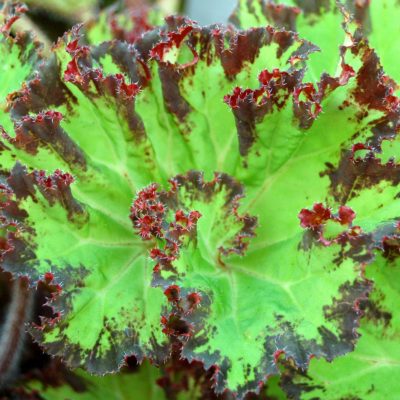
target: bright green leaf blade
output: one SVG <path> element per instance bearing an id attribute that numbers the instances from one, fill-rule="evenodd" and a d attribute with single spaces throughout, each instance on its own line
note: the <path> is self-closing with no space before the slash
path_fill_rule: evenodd
<path id="1" fill-rule="evenodd" d="M 27 274 L 35 282 L 50 271 L 63 287 L 63 294 L 52 303 L 56 313 L 62 314 L 62 321 L 56 325 L 50 322 L 45 328 L 32 332 L 51 353 L 62 355 L 70 366 L 85 366 L 90 372 L 103 373 L 117 370 L 126 354 L 134 354 L 140 359 L 145 356 L 161 361 L 166 355 L 167 338 L 162 334 L 159 321 L 163 298 L 162 293 L 150 287 L 151 269 L 148 263 L 148 247 L 134 236 L 129 218 L 129 208 L 136 189 L 150 181 L 161 180 L 150 156 L 146 162 L 141 158 L 152 149 L 137 138 L 124 111 L 132 104 L 129 99 L 121 100 L 111 91 L 100 98 L 91 93 L 92 87 L 85 90 L 54 76 L 46 82 L 51 73 L 58 72 L 58 65 L 53 70 L 51 62 L 42 69 L 42 80 L 32 81 L 25 96 L 16 99 L 13 116 L 17 118 L 21 110 L 39 111 L 53 105 L 57 110 L 24 117 L 16 124 L 16 135 L 3 141 L 7 149 L 1 160 L 3 170 L 12 170 L 9 176 L 3 176 L 4 183 L 14 191 L 11 200 L 19 211 L 10 211 L 13 219 L 19 222 L 18 236 L 12 241 L 19 244 L 21 253 L 16 256 L 7 254 L 3 260 L 3 268 L 17 274 Z M 59 58 L 60 68 L 65 70 L 65 46 L 60 42 Z M 72 176 L 60 172 L 57 168 L 72 171 L 75 181 L 70 187 Z M 48 93 L 49 97 L 36 97 L 37 90 Z M 118 83 L 118 77 L 108 78 Z M 57 98 L 61 86 L 63 95 Z M 44 171 L 56 172 L 52 175 Z"/>
<path id="2" fill-rule="evenodd" d="M 223 171 L 233 175 L 243 162 L 238 151 L 242 144 L 236 132 L 235 120 L 232 113 L 223 101 L 224 97 L 233 90 L 236 84 L 252 86 L 257 84 L 257 76 L 265 69 L 272 70 L 276 68 L 284 70 L 292 69 L 299 70 L 304 66 L 304 62 L 315 49 L 311 43 L 296 38 L 292 33 L 273 29 L 260 28 L 239 33 L 209 28 L 199 28 L 188 21 L 187 31 L 191 34 L 187 43 L 183 42 L 179 48 L 172 44 L 168 52 L 169 60 L 158 60 L 150 64 L 152 76 L 149 88 L 140 93 L 136 101 L 136 111 L 142 118 L 148 137 L 152 144 L 158 163 L 167 177 L 193 169 L 204 171 L 210 178 L 214 171 Z M 170 30 L 175 31 L 172 19 Z M 201 60 L 196 62 L 197 55 L 201 55 Z M 287 62 L 293 58 L 292 63 Z"/>
<path id="3" fill-rule="evenodd" d="M 152 216 L 153 203 L 162 202 L 169 212 L 159 215 L 162 219 L 159 248 L 151 253 L 157 263 L 153 285 L 162 287 L 166 296 L 172 304 L 169 314 L 163 314 L 164 333 L 182 338 L 184 342 L 183 355 L 190 360 L 201 360 L 207 369 L 214 365 L 220 366 L 215 375 L 217 391 L 222 391 L 227 387 L 242 398 L 248 390 L 255 390 L 264 376 L 278 373 L 276 361 L 282 351 L 304 369 L 312 355 L 331 359 L 352 350 L 355 339 L 354 333 L 358 313 L 353 307 L 354 303 L 368 291 L 368 283 L 362 280 L 352 258 L 344 256 L 339 260 L 340 246 L 304 248 L 299 250 L 302 240 L 302 233 L 275 245 L 238 259 L 231 254 L 243 254 L 254 233 L 256 220 L 250 216 L 237 214 L 238 200 L 242 194 L 241 186 L 226 175 L 219 175 L 212 181 L 206 183 L 198 173 L 192 172 L 185 176 L 176 176 L 170 192 L 162 192 L 154 198 L 152 186 L 140 192 L 133 206 L 134 222 L 143 237 L 147 225 L 141 222 L 147 215 Z M 189 210 L 195 210 L 201 214 L 192 214 Z M 305 294 L 314 293 L 312 299 Z"/>
<path id="4" fill-rule="evenodd" d="M 11 134 L 13 130 L 13 124 L 7 112 L 11 98 L 14 92 L 20 89 L 23 83 L 34 74 L 40 60 L 39 51 L 39 44 L 34 42 L 32 35 L 27 33 L 19 33 L 15 39 L 9 32 L 12 24 L 10 24 L 13 20 L 18 18 L 20 14 L 24 11 L 22 7 L 11 3 L 3 7 L 0 14 L 0 25 L 3 30 L 0 35 L 0 63 L 1 67 L 0 80 L 0 126 L 4 129 L 7 134 Z"/>
<path id="5" fill-rule="evenodd" d="M 354 40 L 346 51 L 338 76 L 334 79 L 325 77 L 317 92 L 298 83 L 296 74 L 272 73 L 260 79 L 263 98 L 255 91 L 240 91 L 227 100 L 235 114 L 239 141 L 249 135 L 246 161 L 235 168 L 233 174 L 245 183 L 246 197 L 243 201 L 244 209 L 258 216 L 261 226 L 244 259 L 232 259 L 225 262 L 227 271 L 221 270 L 216 253 L 222 242 L 233 227 L 224 210 L 220 216 L 213 210 L 220 210 L 224 199 L 208 199 L 205 204 L 193 200 L 197 195 L 192 192 L 181 203 L 184 210 L 197 210 L 205 217 L 199 220 L 196 245 L 181 251 L 179 259 L 167 268 L 161 279 L 161 286 L 177 285 L 187 293 L 198 289 L 206 300 L 204 321 L 197 324 L 197 329 L 184 348 L 184 355 L 190 359 L 202 359 L 207 366 L 217 363 L 221 368 L 218 377 L 222 391 L 225 386 L 241 395 L 265 375 L 274 372 L 274 353 L 283 350 L 304 368 L 311 353 L 330 359 L 352 349 L 354 335 L 355 322 L 348 337 L 339 331 L 342 327 L 338 314 L 333 318 L 324 313 L 340 296 L 340 289 L 353 300 L 344 302 L 351 305 L 364 292 L 357 280 L 361 270 L 357 270 L 358 260 L 344 257 L 340 247 L 314 248 L 310 251 L 299 252 L 303 235 L 296 215 L 307 202 L 327 201 L 335 209 L 347 203 L 357 211 L 358 222 L 365 231 L 374 234 L 382 221 L 397 219 L 397 171 L 391 178 L 388 166 L 379 166 L 379 160 L 361 159 L 353 164 L 351 147 L 359 142 L 380 141 L 386 137 L 379 130 L 386 123 L 392 135 L 396 135 L 395 119 L 387 102 L 383 73 L 375 56 L 367 46 Z M 303 103 L 298 98 L 293 102 L 278 101 L 296 93 L 297 84 L 315 94 Z M 170 314 L 166 322 L 166 331 L 179 336 L 189 335 Z M 374 84 L 368 86 L 363 74 L 366 68 L 377 77 Z M 282 321 L 294 321 L 296 328 L 290 338 L 289 329 L 275 315 L 283 315 Z M 323 329 L 330 331 L 328 345 L 324 346 Z M 272 304 L 256 301 L 273 298 Z M 307 293 L 311 292 L 315 293 L 312 303 Z M 199 162 L 210 163 L 204 155 Z M 192 79 L 189 86 L 194 88 L 197 82 Z M 320 103 L 323 113 L 315 112 Z M 208 245 L 203 245 L 203 237 L 208 238 Z M 180 81 L 180 87 L 184 88 L 184 76 Z M 279 340 L 272 334 L 268 337 L 268 330 L 275 333 Z M 268 340 L 276 345 L 268 348 Z M 210 171 L 207 163 L 203 169 Z M 162 264 L 163 255 L 157 260 Z M 298 114 L 295 107 L 302 108 Z"/>
<path id="6" fill-rule="evenodd" d="M 305 38 L 315 44 L 321 51 L 310 56 L 310 60 L 307 64 L 307 70 L 306 79 L 314 82 L 318 82 L 322 73 L 326 73 L 334 75 L 340 65 L 340 60 L 338 50 L 345 40 L 345 34 L 341 28 L 342 16 L 336 5 L 335 0 L 319 1 L 286 0 L 278 1 L 254 0 L 240 0 L 234 13 L 231 17 L 231 21 L 237 26 L 243 29 L 259 26 L 271 25 L 281 27 L 295 31 L 299 33 L 301 38 Z"/>
<path id="7" fill-rule="evenodd" d="M 400 17 L 400 8 L 398 3 L 394 0 L 384 0 L 380 1 L 371 1 L 368 8 L 368 4 L 364 5 L 366 9 L 364 13 L 366 16 L 363 22 L 364 26 L 364 30 L 372 48 L 376 50 L 384 67 L 387 74 L 398 82 L 400 81 L 400 70 L 396 62 L 400 49 L 397 38 L 400 34 L 400 27 L 397 22 Z"/>
<path id="8" fill-rule="evenodd" d="M 399 327 L 399 319 L 396 312 L 400 298 L 399 273 L 399 262 L 389 263 L 381 257 L 373 266 L 368 267 L 367 276 L 375 281 L 375 288 L 367 304 L 360 331 L 361 337 L 355 351 L 330 363 L 322 360 L 312 360 L 307 377 L 295 376 L 288 386 L 288 389 L 298 388 L 301 399 L 312 399 L 319 397 L 329 400 L 338 400 L 344 398 L 361 398 L 366 400 L 391 399 L 396 399 L 398 394 L 397 388 L 400 377 L 400 351 L 398 343 Z"/>

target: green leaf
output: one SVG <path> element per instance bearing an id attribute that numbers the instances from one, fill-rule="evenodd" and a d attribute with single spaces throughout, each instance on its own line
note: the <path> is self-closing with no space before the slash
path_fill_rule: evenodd
<path id="1" fill-rule="evenodd" d="M 342 17 L 335 0 L 310 1 L 304 0 L 285 0 L 281 1 L 257 0 L 239 0 L 237 8 L 230 19 L 236 26 L 246 29 L 257 26 L 271 25 L 299 32 L 300 36 L 309 40 L 319 48 L 319 53 L 311 56 L 307 66 L 306 79 L 314 82 L 318 82 L 322 73 L 335 74 L 340 66 L 339 48 L 345 41 L 345 34 L 341 27 Z"/>
<path id="2" fill-rule="evenodd" d="M 397 81 L 400 81 L 400 71 L 396 64 L 396 58 L 399 51 L 398 41 L 392 39 L 397 37 L 400 33 L 400 28 L 396 21 L 400 15 L 400 9 L 396 0 L 384 0 L 379 2 L 373 1 L 368 4 L 368 2 L 361 8 L 360 17 L 364 32 L 368 38 L 370 44 L 377 52 L 380 58 L 381 62 L 389 76 Z"/>
<path id="3" fill-rule="evenodd" d="M 231 17 L 231 21 L 237 26 L 244 28 L 259 26 L 264 26 L 268 24 L 293 30 L 319 47 L 322 57 L 312 55 L 308 67 L 308 80 L 317 81 L 321 73 L 325 72 L 334 74 L 338 66 L 339 60 L 337 50 L 345 41 L 344 32 L 340 29 L 341 15 L 336 6 L 336 1 L 332 0 L 313 1 L 299 0 L 268 1 L 264 0 L 240 0 L 237 8 Z M 348 10 L 353 16 L 356 23 L 361 25 L 363 34 L 368 38 L 370 45 L 377 52 L 387 74 L 398 82 L 400 79 L 399 70 L 396 65 L 396 56 L 398 52 L 397 40 L 391 39 L 400 33 L 397 21 L 400 11 L 396 0 L 369 1 L 362 2 L 352 1 L 340 1 L 348 6 Z"/>
<path id="4" fill-rule="evenodd" d="M 260 92 L 237 89 L 226 100 L 234 110 L 241 154 L 246 161 L 233 168 L 228 164 L 217 169 L 231 173 L 245 184 L 246 193 L 242 209 L 258 217 L 260 226 L 245 258 L 232 257 L 222 263 L 226 268 L 222 268 L 217 251 L 234 226 L 227 218 L 226 210 L 216 213 L 225 202 L 219 198 L 198 200 L 197 188 L 184 190 L 183 200 L 173 201 L 174 209 L 181 207 L 186 211 L 197 210 L 201 215 L 194 244 L 182 247 L 177 260 L 166 266 L 165 275 L 154 282 L 169 293 L 168 288 L 178 286 L 183 293 L 182 298 L 198 291 L 204 302 L 200 316 L 185 325 L 186 317 L 179 316 L 180 304 L 165 315 L 165 332 L 183 339 L 185 357 L 204 361 L 206 368 L 216 363 L 220 368 L 217 378 L 217 392 L 227 387 L 241 396 L 267 375 L 276 372 L 275 355 L 283 351 L 304 369 L 311 354 L 330 359 L 351 350 L 357 337 L 354 333 L 357 315 L 352 306 L 367 288 L 358 279 L 362 271 L 356 268 L 362 260 L 371 261 L 371 248 L 351 243 L 355 248 L 343 251 L 339 243 L 326 247 L 305 247 L 297 218 L 298 211 L 308 202 L 325 201 L 336 209 L 345 203 L 357 211 L 357 224 L 374 236 L 380 222 L 397 218 L 397 165 L 393 171 L 393 179 L 386 175 L 391 167 L 383 165 L 371 150 L 369 158 L 359 158 L 357 143 L 382 143 L 384 125 L 395 135 L 397 123 L 386 98 L 391 89 L 385 83 L 383 72 L 375 55 L 365 44 L 354 39 L 344 52 L 340 73 L 335 79 L 323 77 L 318 91 L 300 83 L 301 74 L 276 72 L 260 75 Z M 197 83 L 202 86 L 205 75 L 200 76 L 190 73 L 190 92 L 185 90 L 184 76 L 180 78 L 180 93 L 188 104 L 192 104 Z M 208 173 L 211 150 L 194 163 Z M 217 130 L 222 137 L 228 125 L 222 111 L 209 124 L 210 132 L 214 122 L 224 121 L 225 128 Z M 367 68 L 375 77 L 372 85 L 366 77 Z M 189 145 L 200 123 L 196 122 L 189 138 Z M 162 265 L 165 258 L 163 251 L 156 260 Z M 348 309 L 335 310 L 343 302 L 349 305 Z M 309 102 L 299 101 L 297 89 Z M 201 146 L 204 141 L 196 138 L 196 145 Z M 207 246 L 202 245 L 204 237 L 208 238 Z M 169 252 L 171 246 L 168 242 L 164 245 Z M 324 111 L 319 116 L 318 104 Z M 232 149 L 227 159 L 232 162 Z M 309 293 L 314 293 L 311 303 Z M 160 131 L 154 128 L 150 132 Z"/>
<path id="5" fill-rule="evenodd" d="M 144 355 L 160 361 L 166 356 L 166 339 L 160 329 L 160 311 L 163 300 L 162 293 L 150 287 L 151 269 L 148 262 L 147 247 L 134 237 L 129 219 L 129 208 L 136 189 L 159 176 L 151 157 L 146 161 L 142 159 L 149 146 L 136 138 L 129 125 L 129 115 L 124 114 L 132 104 L 132 97 L 118 97 L 112 84 L 120 85 L 127 90 L 132 86 L 124 86 L 123 78 L 112 76 L 103 80 L 105 93 L 100 97 L 73 84 L 61 82 L 54 72 L 58 73 L 59 66 L 52 61 L 42 72 L 42 77 L 31 82 L 24 96 L 17 98 L 13 116 L 18 119 L 18 113 L 40 112 L 31 116 L 25 116 L 17 122 L 15 136 L 7 139 L 7 151 L 1 159 L 2 168 L 11 170 L 8 175 L 3 174 L 6 195 L 15 209 L 7 211 L 7 227 L 12 251 L 5 254 L 2 266 L 16 274 L 28 274 L 34 283 L 50 271 L 61 285 L 63 294 L 52 303 L 56 313 L 62 316 L 60 323 L 51 322 L 44 328 L 33 333 L 51 353 L 63 355 L 69 366 L 84 366 L 90 371 L 100 373 L 116 371 L 126 354 L 135 354 L 140 361 Z M 57 111 L 39 112 L 51 104 L 58 105 Z M 17 234 L 8 226 L 18 220 Z M 60 55 L 65 51 L 65 46 L 60 43 Z M 61 172 L 58 167 L 73 174 Z"/>
<path id="6" fill-rule="evenodd" d="M 228 390 L 243 398 L 248 391 L 257 391 L 268 376 L 278 374 L 278 357 L 292 358 L 297 367 L 306 368 L 312 355 L 330 360 L 354 349 L 360 312 L 355 305 L 369 292 L 370 284 L 363 275 L 365 264 L 373 263 L 375 253 L 380 250 L 382 235 L 391 235 L 398 217 L 398 164 L 386 160 L 399 155 L 397 147 L 384 147 L 398 134 L 398 99 L 392 96 L 395 85 L 386 78 L 376 55 L 361 37 L 353 34 L 348 11 L 333 9 L 330 24 L 348 38 L 341 51 L 335 43 L 327 47 L 329 58 L 340 66 L 332 71 L 322 61 L 318 68 L 332 72 L 309 80 L 305 72 L 317 47 L 292 32 L 266 26 L 242 31 L 229 27 L 201 27 L 183 18 L 168 18 L 164 27 L 148 33 L 131 45 L 117 40 L 90 47 L 82 45 L 78 27 L 59 41 L 38 79 L 32 80 L 14 101 L 11 112 L 16 132 L 3 139 L 2 169 L 2 267 L 15 274 L 27 274 L 33 281 L 54 279 L 63 289 L 51 303 L 57 315 L 32 332 L 49 353 L 62 356 L 69 366 L 83 366 L 95 374 L 115 371 L 129 353 L 162 362 L 168 354 L 170 341 L 181 345 L 183 358 L 202 361 L 206 369 L 215 366 L 215 391 Z M 324 13 L 319 13 L 315 26 L 323 26 Z M 130 212 L 133 223 L 128 219 L 132 200 L 143 186 Z M 149 255 L 158 262 L 152 279 L 153 262 Z M 167 191 L 168 179 L 173 178 L 171 190 Z M 308 10 L 305 19 L 317 14 Z M 343 18 L 346 30 L 339 29 Z"/>
<path id="7" fill-rule="evenodd" d="M 373 266 L 369 266 L 367 270 L 367 277 L 375 281 L 375 288 L 369 301 L 365 303 L 365 311 L 360 330 L 361 337 L 354 352 L 329 363 L 323 360 L 313 360 L 306 376 L 296 375 L 284 384 L 284 388 L 290 393 L 297 393 L 301 399 L 312 399 L 320 397 L 329 400 L 338 400 L 344 398 L 361 398 L 367 400 L 372 400 L 386 398 L 391 399 L 396 397 L 398 383 L 400 376 L 400 353 L 398 343 L 398 337 L 400 329 L 396 310 L 400 299 L 399 272 L 399 260 L 389 263 L 381 256 Z"/>
<path id="8" fill-rule="evenodd" d="M 263 380 L 263 376 L 277 373 L 277 359 L 281 353 L 294 359 L 296 364 L 304 368 L 313 354 L 331 359 L 352 349 L 357 312 L 352 305 L 368 291 L 368 283 L 358 278 L 360 272 L 354 269 L 354 262 L 350 258 L 334 263 L 339 248 L 318 247 L 310 251 L 295 252 L 301 242 L 301 234 L 261 252 L 257 251 L 239 259 L 230 254 L 244 255 L 249 239 L 253 237 L 256 219 L 247 215 L 237 214 L 238 199 L 242 194 L 241 187 L 227 175 L 218 175 L 212 182 L 205 182 L 200 174 L 192 173 L 174 178 L 170 192 L 162 192 L 156 196 L 154 185 L 140 192 L 133 206 L 132 218 L 141 236 L 146 238 L 148 232 L 165 239 L 150 254 L 157 261 L 153 285 L 162 287 L 173 308 L 162 318 L 165 334 L 183 339 L 184 347 L 182 353 L 188 360 L 201 360 L 207 369 L 214 365 L 219 367 L 214 376 L 217 391 L 223 391 L 224 385 L 243 397 L 250 385 Z M 312 303 L 303 293 L 315 292 Z M 167 210 L 154 214 L 153 209 Z M 286 272 L 281 265 L 289 265 Z"/>
<path id="9" fill-rule="evenodd" d="M 74 31 L 57 45 L 57 60 L 51 59 L 41 72 L 41 76 L 30 83 L 23 95 L 16 98 L 12 114 L 16 121 L 16 133 L 5 140 L 6 151 L 1 160 L 2 169 L 11 171 L 3 176 L 5 196 L 12 205 L 7 208 L 6 234 L 10 243 L 3 259 L 3 268 L 17 274 L 28 274 L 34 282 L 50 271 L 62 286 L 62 294 L 52 304 L 58 317 L 33 334 L 51 353 L 61 355 L 70 366 L 85 366 L 89 371 L 100 373 L 116 371 L 125 354 L 133 354 L 140 359 L 145 356 L 161 361 L 167 355 L 165 347 L 168 338 L 161 333 L 160 319 L 163 296 L 159 290 L 150 287 L 151 272 L 148 260 L 148 247 L 135 238 L 129 220 L 129 207 L 137 188 L 153 181 L 165 182 L 169 173 L 192 167 L 192 156 L 187 160 L 175 158 L 180 167 L 164 159 L 163 126 L 151 130 L 155 101 L 162 101 L 164 97 L 139 95 L 135 102 L 136 84 L 126 84 L 123 75 L 100 76 L 91 65 L 85 64 L 87 48 L 79 46 Z M 98 58 L 88 59 L 94 66 L 101 65 L 104 50 L 118 61 L 117 69 L 126 61 L 117 52 L 135 55 L 135 51 L 122 42 L 99 47 Z M 274 34 L 261 29 L 256 36 L 266 52 L 272 46 L 274 54 L 279 47 Z M 175 136 L 171 136 L 171 144 L 182 157 L 188 146 L 175 126 Z M 127 65 L 143 86 L 146 82 L 140 63 Z M 192 136 L 204 135 L 204 121 Z M 206 169 L 210 170 L 215 158 L 211 154 L 211 160 L 204 160 Z M 160 117 L 174 121 L 174 115 L 167 116 L 167 108 Z M 235 132 L 232 124 L 229 143 L 234 143 Z M 221 102 L 221 106 L 233 123 L 229 109 Z M 223 85 L 230 87 L 229 78 L 222 75 Z M 13 231 L 13 220 L 18 221 L 17 233 Z M 222 69 L 214 52 L 216 68 Z M 59 71 L 66 71 L 64 77 L 58 78 Z M 56 110 L 42 112 L 51 106 Z M 198 35 L 211 36 L 209 31 Z M 156 89 L 159 83 L 154 78 L 154 85 Z M 146 122 L 144 127 L 138 114 Z M 152 123 L 164 123 L 163 119 Z"/>
<path id="10" fill-rule="evenodd" d="M 9 33 L 12 25 L 26 9 L 19 4 L 9 3 L 1 8 L 0 17 L 1 32 L 0 35 L 0 61 L 1 65 L 0 84 L 0 126 L 8 133 L 12 132 L 13 126 L 7 111 L 14 92 L 20 89 L 23 83 L 27 78 L 32 76 L 40 60 L 39 49 L 39 44 L 35 42 L 31 34 L 27 33 L 19 33 L 15 38 Z"/>

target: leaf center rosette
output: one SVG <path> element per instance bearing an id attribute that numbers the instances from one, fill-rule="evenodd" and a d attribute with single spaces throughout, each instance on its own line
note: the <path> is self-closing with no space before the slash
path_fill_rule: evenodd
<path id="1" fill-rule="evenodd" d="M 161 320 L 164 333 L 182 342 L 182 354 L 186 359 L 203 361 L 206 368 L 218 366 L 214 377 L 217 390 L 222 391 L 226 380 L 233 391 L 243 393 L 247 390 L 246 383 L 258 382 L 268 375 L 278 373 L 277 360 L 283 353 L 304 369 L 312 356 L 331 358 L 351 350 L 357 337 L 354 333 L 358 313 L 356 302 L 368 292 L 368 282 L 359 279 L 352 260 L 333 261 L 338 248 L 317 242 L 312 252 L 296 251 L 298 239 L 289 240 L 277 249 L 271 249 L 265 258 L 246 252 L 257 230 L 257 218 L 240 211 L 240 203 L 244 195 L 242 186 L 233 178 L 225 174 L 216 174 L 213 180 L 206 181 L 200 172 L 190 172 L 171 179 L 169 191 L 158 190 L 155 184 L 140 191 L 132 206 L 131 217 L 135 229 L 144 240 L 156 239 L 158 245 L 149 252 L 154 262 L 153 286 L 162 288 L 169 304 L 164 310 Z M 343 218 L 343 225 L 350 224 L 353 218 Z M 327 263 L 319 262 L 322 254 Z M 288 257 L 288 253 L 297 255 L 292 258 Z M 305 295 L 312 291 L 314 296 Z"/>

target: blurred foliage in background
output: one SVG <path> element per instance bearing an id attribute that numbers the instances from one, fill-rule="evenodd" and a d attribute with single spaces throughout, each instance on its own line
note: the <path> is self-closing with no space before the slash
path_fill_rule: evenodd
<path id="1" fill-rule="evenodd" d="M 210 24 L 214 22 L 225 22 L 235 4 L 235 0 L 221 0 L 217 2 L 212 0 L 103 0 L 24 0 L 30 11 L 16 24 L 16 29 L 25 30 L 33 30 L 40 41 L 49 44 L 55 40 L 75 24 L 81 22 L 85 22 L 96 17 L 101 10 L 108 7 L 113 7 L 117 8 L 122 6 L 135 7 L 139 8 L 148 5 L 152 6 L 156 5 L 163 15 L 167 15 L 177 13 L 182 13 L 196 20 L 202 24 Z"/>
<path id="2" fill-rule="evenodd" d="M 117 7 L 121 6 L 136 7 L 142 7 L 147 5 L 156 6 L 161 10 L 164 15 L 180 12 L 184 10 L 185 4 L 185 0 L 83 0 L 25 0 L 24 3 L 28 6 L 29 10 L 15 25 L 15 29 L 22 30 L 33 30 L 40 41 L 49 44 L 54 41 L 75 24 L 81 22 L 85 22 L 95 18 L 102 9 L 109 7 Z"/>

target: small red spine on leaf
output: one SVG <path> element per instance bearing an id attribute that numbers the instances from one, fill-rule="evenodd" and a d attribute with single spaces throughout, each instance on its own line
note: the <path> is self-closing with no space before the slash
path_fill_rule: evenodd
<path id="1" fill-rule="evenodd" d="M 169 336 L 190 337 L 193 331 L 193 326 L 182 318 L 179 314 L 171 313 L 168 317 L 164 316 L 161 317 L 161 323 L 163 327 L 162 332 Z"/>
<path id="2" fill-rule="evenodd" d="M 119 73 L 115 75 L 115 79 L 117 80 L 118 84 L 117 92 L 121 93 L 125 98 L 129 99 L 133 99 L 139 93 L 141 88 L 138 84 L 134 83 L 128 84 L 125 81 L 125 76 Z"/>
<path id="3" fill-rule="evenodd" d="M 194 29 L 193 22 L 189 20 L 186 20 L 186 24 L 179 27 L 177 31 L 173 32 L 168 32 L 166 40 L 156 44 L 150 51 L 150 57 L 159 61 L 159 62 L 170 63 L 167 61 L 165 61 L 165 55 L 174 47 L 179 48 L 184 40 Z M 188 46 L 193 55 L 193 60 L 190 61 L 181 65 L 177 66 L 178 69 L 183 69 L 194 65 L 199 61 L 199 56 L 195 49 L 188 42 Z"/>
<path id="4" fill-rule="evenodd" d="M 356 215 L 356 214 L 350 207 L 344 206 L 340 206 L 337 219 L 342 225 L 350 225 L 353 221 Z"/>
<path id="5" fill-rule="evenodd" d="M 332 218 L 332 214 L 330 208 L 326 207 L 321 203 L 316 203 L 311 211 L 307 209 L 302 209 L 298 216 L 300 220 L 301 226 L 304 228 L 315 229 L 325 223 Z"/>
<path id="6" fill-rule="evenodd" d="M 164 293 L 170 303 L 171 302 L 175 303 L 179 302 L 180 298 L 180 287 L 176 285 L 170 285 L 164 292 Z"/>
<path id="7" fill-rule="evenodd" d="M 44 279 L 47 284 L 50 284 L 54 279 L 54 274 L 50 272 L 48 272 L 44 274 Z"/>
<path id="8" fill-rule="evenodd" d="M 83 78 L 80 71 L 79 67 L 77 63 L 77 59 L 74 57 L 67 65 L 67 67 L 64 73 L 64 77 L 65 81 L 70 82 L 84 83 L 83 82 Z"/>
<path id="9" fill-rule="evenodd" d="M 274 364 L 277 365 L 281 356 L 285 354 L 285 351 L 283 349 L 279 349 L 275 351 L 273 355 L 274 359 Z"/>
<path id="10" fill-rule="evenodd" d="M 138 193 L 137 197 L 132 206 L 131 209 L 130 217 L 136 230 L 144 240 L 149 240 L 155 237 L 162 237 L 162 224 L 165 212 L 165 208 L 163 204 L 157 200 L 157 185 L 150 185 Z M 154 252 L 152 256 L 156 256 Z"/>
<path id="11" fill-rule="evenodd" d="M 51 175 L 46 175 L 46 172 L 42 170 L 38 171 L 36 176 L 37 184 L 44 189 L 49 190 L 58 190 L 56 189 L 62 190 L 69 187 L 74 181 L 74 177 L 69 173 L 65 173 L 58 169 Z"/>
<path id="12" fill-rule="evenodd" d="M 167 41 L 156 44 L 150 51 L 150 57 L 153 58 L 160 60 L 158 61 L 163 61 L 165 53 L 170 50 L 175 45 L 178 49 L 182 42 L 189 33 L 193 30 L 193 26 L 187 25 L 188 26 L 183 26 L 179 28 L 177 32 L 168 32 L 168 37 Z"/>
<path id="13" fill-rule="evenodd" d="M 367 150 L 372 151 L 372 147 L 367 145 L 363 143 L 357 143 L 353 145 L 351 151 L 351 160 L 353 161 L 355 160 L 355 156 L 358 151 Z M 357 156 L 357 160 L 359 160 L 362 158 L 358 157 Z"/>
<path id="14" fill-rule="evenodd" d="M 190 312 L 194 311 L 197 306 L 201 303 L 202 298 L 200 294 L 196 292 L 192 292 L 194 293 L 189 293 L 187 296 L 187 301 L 189 305 L 188 310 Z"/>

